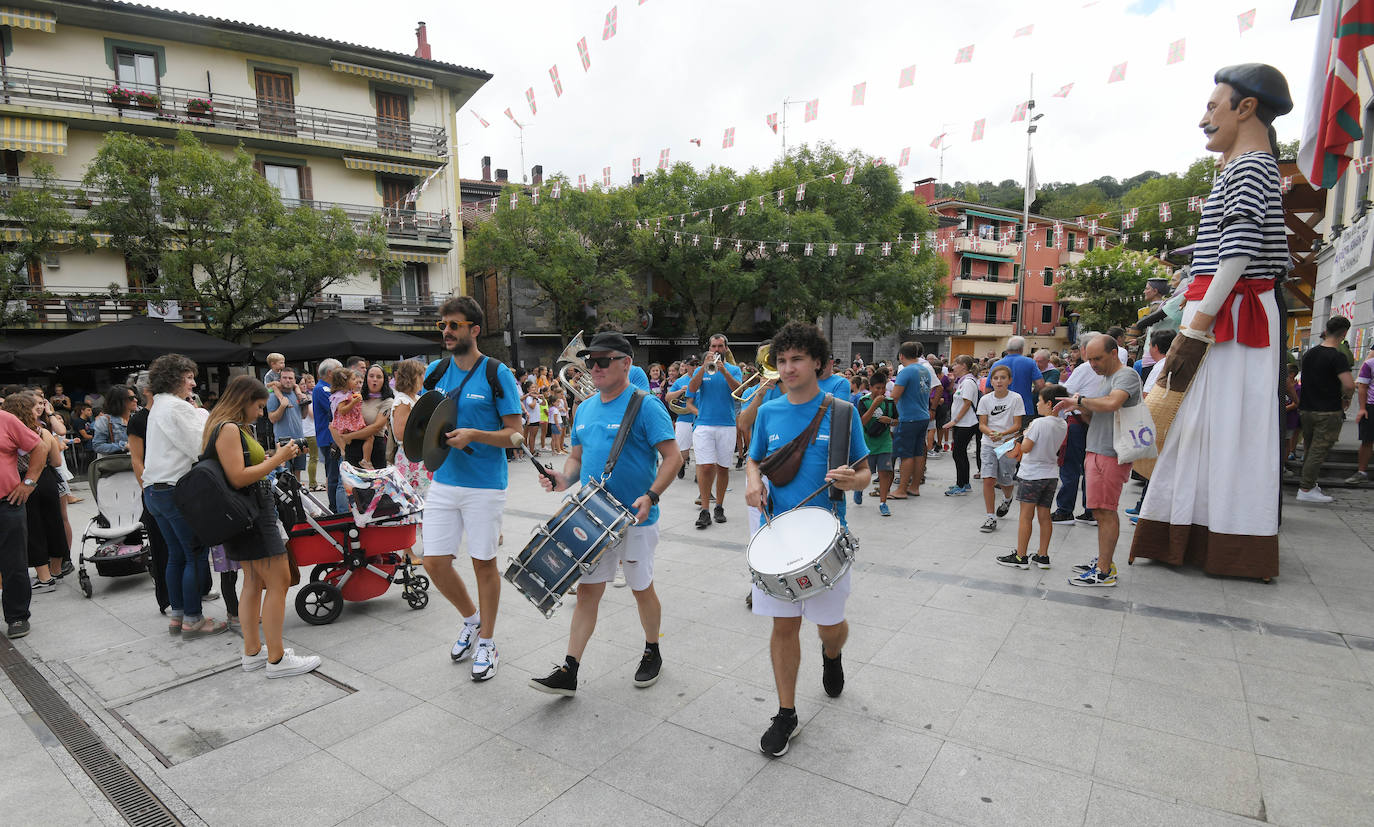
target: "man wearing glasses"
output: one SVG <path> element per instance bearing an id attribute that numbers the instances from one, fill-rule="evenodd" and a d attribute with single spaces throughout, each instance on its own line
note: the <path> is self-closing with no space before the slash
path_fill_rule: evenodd
<path id="1" fill-rule="evenodd" d="M 435 471 L 426 499 L 423 521 L 424 567 L 437 588 L 463 616 L 462 628 L 450 654 L 455 663 L 473 656 L 472 680 L 487 681 L 495 675 L 499 657 L 493 640 L 502 579 L 495 560 L 508 481 L 504 449 L 510 446 L 512 436 L 520 432 L 520 393 L 509 367 L 497 363 L 495 388 L 488 378 L 487 359 L 476 347 L 485 317 L 480 307 L 470 296 L 451 297 L 439 307 L 444 348 L 451 355 L 428 365 L 426 377 L 443 366 L 443 373 L 434 388 L 453 398 L 457 406 L 455 429 L 447 433 L 450 450 L 442 466 Z M 465 536 L 477 586 L 478 602 L 474 604 L 453 560 Z"/>

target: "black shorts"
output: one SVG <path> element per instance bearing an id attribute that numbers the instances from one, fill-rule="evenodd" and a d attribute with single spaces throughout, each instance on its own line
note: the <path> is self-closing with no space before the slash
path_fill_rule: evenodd
<path id="1" fill-rule="evenodd" d="M 1374 443 L 1374 404 L 1367 403 L 1365 406 L 1366 416 L 1358 422 L 1358 437 L 1361 444 L 1369 444 Z"/>
<path id="2" fill-rule="evenodd" d="M 1059 480 L 1054 478 L 1026 480 L 1019 480 L 1016 492 L 1016 498 L 1018 502 L 1032 504 L 1038 507 L 1052 508 Z"/>
<path id="3" fill-rule="evenodd" d="M 947 401 L 941 403 L 936 412 L 935 419 L 935 426 L 938 428 L 943 428 L 949 423 L 951 415 L 950 409 L 950 405 Z"/>

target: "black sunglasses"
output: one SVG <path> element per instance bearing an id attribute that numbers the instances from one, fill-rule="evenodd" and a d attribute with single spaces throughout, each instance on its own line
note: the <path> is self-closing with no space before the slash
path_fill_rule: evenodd
<path id="1" fill-rule="evenodd" d="M 604 369 L 608 368 L 612 363 L 620 359 L 630 358 L 626 356 L 604 356 L 600 357 L 589 357 L 585 360 L 589 366 Z"/>

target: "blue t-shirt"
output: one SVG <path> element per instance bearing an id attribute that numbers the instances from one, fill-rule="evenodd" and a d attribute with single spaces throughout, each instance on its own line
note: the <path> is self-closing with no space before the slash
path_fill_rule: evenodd
<path id="1" fill-rule="evenodd" d="M 903 393 L 896 401 L 899 421 L 921 421 L 930 419 L 931 372 L 921 361 L 917 360 L 901 368 L 895 380 L 895 385 L 903 388 Z"/>
<path id="2" fill-rule="evenodd" d="M 332 413 L 330 403 L 331 388 L 325 381 L 318 381 L 312 391 L 312 410 L 315 427 L 316 443 L 319 448 L 334 446 L 333 437 L 329 429 L 332 419 Z"/>
<path id="3" fill-rule="evenodd" d="M 690 375 L 682 375 L 669 387 L 669 392 L 675 392 L 687 388 L 690 380 Z M 694 424 L 696 420 L 695 415 L 688 413 L 678 414 L 677 421 L 689 424 Z M 691 394 L 684 394 L 680 401 L 684 402 Z"/>
<path id="4" fill-rule="evenodd" d="M 1005 365 L 1011 369 L 1012 377 L 1009 389 L 1019 394 L 1022 398 L 1027 412 L 1032 412 L 1036 411 L 1035 400 L 1034 382 L 1043 378 L 1042 374 L 1033 358 L 1018 354 L 1009 354 L 996 362 L 993 366 Z"/>
<path id="5" fill-rule="evenodd" d="M 829 377 L 820 379 L 818 383 L 821 391 L 832 393 L 839 399 L 848 400 L 851 392 L 851 388 L 849 380 L 842 374 L 833 374 Z"/>
<path id="6" fill-rule="evenodd" d="M 648 491 L 657 473 L 659 455 L 655 445 L 674 439 L 673 424 L 665 407 L 645 399 L 605 488 L 627 508 Z M 575 416 L 571 440 L 572 446 L 583 446 L 580 481 L 584 484 L 601 475 L 635 387 L 631 385 L 609 403 L 602 402 L 599 394 L 579 404 Z M 659 508 L 654 504 L 644 525 L 655 524 L 659 515 Z"/>
<path id="7" fill-rule="evenodd" d="M 632 386 L 646 391 L 650 391 L 650 385 L 648 376 L 644 369 L 637 365 L 631 365 L 629 372 L 629 381 Z"/>
<path id="8" fill-rule="evenodd" d="M 501 417 L 521 413 L 521 396 L 512 372 L 505 364 L 497 364 L 497 378 L 503 396 L 497 401 L 486 376 L 486 367 L 480 358 L 474 365 L 474 374 L 463 388 L 462 399 L 457 400 L 457 428 L 473 428 L 486 431 L 499 430 L 504 427 Z M 483 489 L 505 489 L 507 485 L 507 464 L 503 448 L 475 442 L 470 443 L 472 455 L 460 450 L 450 450 L 444 463 L 434 474 L 433 480 L 446 485 Z M 452 362 L 434 388 L 447 394 L 456 390 L 468 374 Z M 425 376 L 433 372 L 442 360 L 436 360 L 428 365 Z"/>
<path id="9" fill-rule="evenodd" d="M 279 421 L 273 424 L 273 430 L 278 438 L 304 438 L 304 433 L 301 412 L 294 392 L 283 394 L 287 399 L 286 409 Z M 267 403 L 267 410 L 269 414 L 282 407 L 276 393 L 269 392 Z"/>
<path id="10" fill-rule="evenodd" d="M 822 391 L 805 403 L 794 405 L 785 397 L 762 403 L 756 419 L 749 449 L 750 458 L 758 462 L 805 431 L 826 393 Z M 793 508 L 823 483 L 829 461 L 830 426 L 833 415 L 833 410 L 822 419 L 815 441 L 806 448 L 799 471 L 791 482 L 783 486 L 770 483 L 770 513 L 778 514 Z M 849 462 L 854 462 L 868 455 L 859 414 L 855 412 L 850 421 Z M 828 496 L 823 492 L 806 505 L 830 508 Z M 844 521 L 844 499 L 836 503 L 839 518 Z"/>
<path id="11" fill-rule="evenodd" d="M 707 374 L 704 367 L 697 369 L 703 376 L 701 384 L 695 393 L 690 393 L 699 412 L 695 424 L 706 426 L 723 426 L 734 427 L 736 418 L 735 405 L 730 386 L 722 371 L 728 370 L 737 382 L 742 381 L 742 370 L 737 366 L 725 363 L 713 374 Z"/>

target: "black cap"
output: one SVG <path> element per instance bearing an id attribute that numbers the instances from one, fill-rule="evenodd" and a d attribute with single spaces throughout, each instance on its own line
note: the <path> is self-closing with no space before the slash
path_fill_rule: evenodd
<path id="1" fill-rule="evenodd" d="M 575 354 L 580 358 L 584 358 L 594 352 L 614 351 L 629 356 L 633 355 L 632 345 L 624 334 L 616 331 L 603 331 L 595 334 L 588 346 Z"/>
<path id="2" fill-rule="evenodd" d="M 1294 106 L 1285 77 L 1279 70 L 1270 65 L 1257 63 L 1248 63 L 1229 66 L 1220 69 L 1214 76 L 1214 83 L 1229 85 L 1246 97 L 1255 97 L 1277 115 L 1288 114 Z"/>

